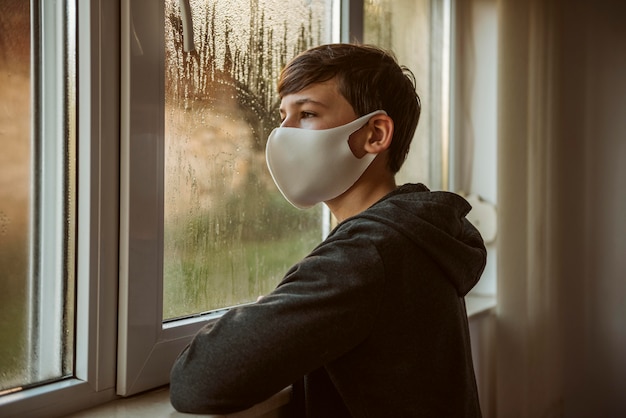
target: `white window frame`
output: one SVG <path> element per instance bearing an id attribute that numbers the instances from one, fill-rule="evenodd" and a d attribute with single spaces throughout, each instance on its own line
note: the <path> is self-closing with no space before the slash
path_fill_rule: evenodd
<path id="1" fill-rule="evenodd" d="M 75 26 L 75 14 L 66 7 L 66 1 L 45 1 L 33 6 L 33 15 L 39 15 L 40 28 L 31 32 L 42 34 L 33 40 L 32 54 L 40 57 L 33 66 L 32 77 L 32 115 L 39 115 L 32 130 L 33 141 L 32 178 L 35 184 L 32 190 L 31 219 L 33 232 L 30 261 L 28 311 L 31 315 L 29 322 L 31 327 L 28 356 L 31 379 L 38 382 L 57 378 L 63 373 L 64 341 L 64 319 L 65 303 L 74 303 L 65 299 L 65 281 L 71 281 L 69 275 L 73 276 L 73 266 L 67 266 L 66 251 L 70 252 L 66 238 L 72 225 L 68 225 L 69 213 L 74 208 L 68 208 L 66 190 L 74 180 L 66 178 L 66 159 L 72 145 L 68 138 L 72 129 L 68 125 L 68 94 L 66 81 L 72 71 L 69 67 L 69 54 L 73 54 L 73 36 L 68 36 L 68 28 Z M 55 46 L 67 44 L 68 53 L 60 54 Z"/>
<path id="2" fill-rule="evenodd" d="M 121 163 L 120 226 L 120 294 L 117 393 L 123 396 L 135 394 L 168 383 L 171 366 L 178 355 L 200 328 L 221 316 L 226 309 L 181 320 L 163 323 L 163 218 L 164 188 L 162 175 L 154 175 L 164 171 L 164 3 L 151 0 L 133 0 L 122 5 L 122 40 Z M 335 2 L 334 17 L 339 15 L 339 2 Z"/>

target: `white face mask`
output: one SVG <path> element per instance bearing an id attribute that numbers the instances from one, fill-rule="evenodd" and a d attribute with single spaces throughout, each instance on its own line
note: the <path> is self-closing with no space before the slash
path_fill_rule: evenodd
<path id="1" fill-rule="evenodd" d="M 320 202 L 328 201 L 340 195 L 350 188 L 361 176 L 377 155 L 367 154 L 359 159 L 352 152 L 348 142 L 350 135 L 364 126 L 373 115 L 387 113 L 378 110 L 339 127 L 321 130 L 284 127 L 274 129 L 268 139 L 266 150 L 266 161 L 273 180 L 285 198 L 294 206 L 301 209 L 309 208 Z"/>

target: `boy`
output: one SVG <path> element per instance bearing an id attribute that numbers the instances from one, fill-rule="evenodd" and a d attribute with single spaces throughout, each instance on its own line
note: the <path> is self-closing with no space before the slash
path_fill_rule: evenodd
<path id="1" fill-rule="evenodd" d="M 391 54 L 371 46 L 336 44 L 313 48 L 296 57 L 282 72 L 278 87 L 282 125 L 269 136 L 266 153 L 268 166 L 279 189 L 292 204 L 303 209 L 323 201 L 340 222 L 327 239 L 288 272 L 277 288 L 254 304 L 232 309 L 216 322 L 201 330 L 173 366 L 170 391 L 172 403 L 180 412 L 225 413 L 245 409 L 303 378 L 304 385 L 294 384 L 294 394 L 302 390 L 302 417 L 480 417 L 480 411 L 471 356 L 464 296 L 479 279 L 487 257 L 481 237 L 464 217 L 471 206 L 455 193 L 431 192 L 421 184 L 396 187 L 395 176 L 406 156 L 421 111 L 411 72 L 399 66 Z"/>

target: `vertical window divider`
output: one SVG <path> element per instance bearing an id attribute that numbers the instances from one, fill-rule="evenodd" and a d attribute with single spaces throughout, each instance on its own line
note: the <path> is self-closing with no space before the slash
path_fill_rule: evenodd
<path id="1" fill-rule="evenodd" d="M 163 327 L 163 288 L 163 209 L 164 133 L 164 59 L 164 3 L 147 0 L 128 0 L 122 2 L 121 55 L 121 93 L 120 200 L 120 240 L 117 393 L 123 397 L 169 383 L 169 370 L 178 354 L 207 319 L 200 318 L 181 327 Z"/>
<path id="2" fill-rule="evenodd" d="M 119 226 L 119 128 L 120 109 L 119 81 L 119 20 L 120 0 L 111 0 L 101 5 L 99 0 L 77 1 L 77 100 L 76 104 L 77 132 L 77 195 L 76 276 L 76 322 L 75 377 L 84 382 L 103 399 L 110 399 L 115 390 L 117 329 Z"/>

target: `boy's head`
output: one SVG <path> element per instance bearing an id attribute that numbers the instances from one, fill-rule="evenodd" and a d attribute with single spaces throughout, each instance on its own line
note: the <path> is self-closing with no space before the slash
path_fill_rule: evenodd
<path id="1" fill-rule="evenodd" d="M 340 93 L 350 103 L 358 117 L 377 110 L 385 110 L 394 122 L 394 134 L 389 150 L 388 169 L 395 174 L 404 162 L 419 119 L 421 108 L 419 98 L 415 90 L 415 79 L 410 70 L 399 65 L 392 53 L 373 46 L 348 44 L 329 44 L 310 49 L 295 57 L 282 71 L 278 85 L 278 92 L 281 98 L 287 95 L 295 93 L 313 84 L 335 79 Z"/>

